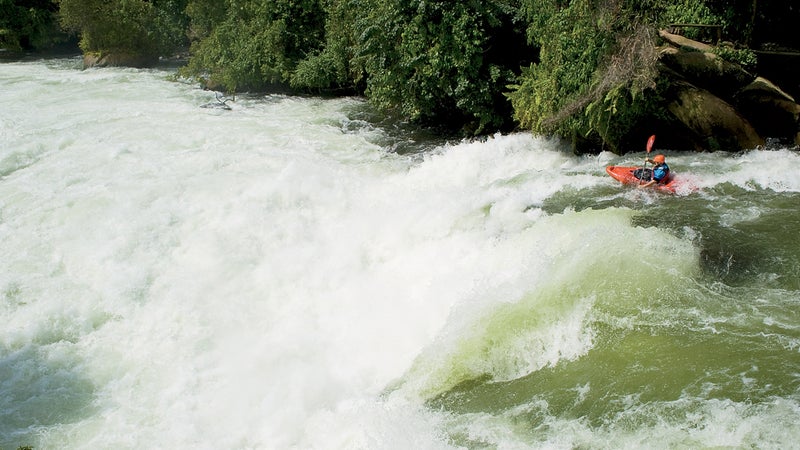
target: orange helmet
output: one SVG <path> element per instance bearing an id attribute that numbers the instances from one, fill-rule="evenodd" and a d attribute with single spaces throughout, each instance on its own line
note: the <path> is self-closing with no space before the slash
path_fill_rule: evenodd
<path id="1" fill-rule="evenodd" d="M 654 162 L 660 164 L 665 162 L 665 158 L 663 154 L 657 154 L 653 159 Z"/>

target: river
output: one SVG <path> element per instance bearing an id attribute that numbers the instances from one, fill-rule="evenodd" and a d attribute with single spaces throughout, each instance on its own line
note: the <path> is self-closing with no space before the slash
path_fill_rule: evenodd
<path id="1" fill-rule="evenodd" d="M 409 130 L 375 122 L 363 100 L 241 95 L 220 108 L 213 93 L 173 79 L 171 69 L 80 69 L 79 58 L 0 63 L 0 400 L 0 448 L 73 449 L 124 448 L 260 449 L 791 448 L 800 440 L 800 180 L 791 169 L 800 166 L 800 153 L 787 149 L 697 154 L 663 150 L 672 168 L 700 189 L 671 195 L 624 187 L 605 174 L 605 165 L 641 165 L 645 145 L 626 155 L 575 156 L 555 141 L 520 133 L 459 142 L 422 138 Z"/>

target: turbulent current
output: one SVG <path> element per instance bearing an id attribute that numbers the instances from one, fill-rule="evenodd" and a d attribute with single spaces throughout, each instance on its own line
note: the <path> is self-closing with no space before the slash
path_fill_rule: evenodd
<path id="1" fill-rule="evenodd" d="M 520 133 L 461 143 L 419 138 L 418 133 L 374 120 L 363 100 L 260 96 L 238 97 L 221 108 L 213 93 L 174 80 L 170 70 L 82 69 L 76 59 L 0 63 L 0 448 L 71 449 L 443 449 L 792 448 L 800 442 L 800 182 L 800 153 L 787 149 L 697 154 L 661 149 L 672 169 L 700 189 L 671 195 L 626 187 L 605 175 L 604 166 L 642 164 L 645 144 L 626 155 L 575 156 L 557 142 Z"/>

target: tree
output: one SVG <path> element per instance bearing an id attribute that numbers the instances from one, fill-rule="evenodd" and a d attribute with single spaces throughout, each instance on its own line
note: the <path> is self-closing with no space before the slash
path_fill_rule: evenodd
<path id="1" fill-rule="evenodd" d="M 59 6 L 55 0 L 0 0 L 0 11 L 4 11 L 0 16 L 0 48 L 12 50 L 41 50 L 65 39 L 65 35 L 59 30 L 56 18 L 56 12 Z"/>
<path id="2" fill-rule="evenodd" d="M 324 34 L 325 43 L 321 48 L 311 52 L 298 63 L 290 79 L 290 84 L 296 89 L 320 92 L 363 92 L 366 75 L 363 68 L 354 61 L 360 31 L 357 26 L 359 19 L 368 5 L 364 0 L 326 0 L 324 4 L 325 15 Z"/>
<path id="3" fill-rule="evenodd" d="M 520 62 L 535 58 L 535 51 L 525 44 L 523 28 L 517 26 L 518 12 L 517 1 L 494 1 L 400 0 L 380 1 L 365 1 L 365 12 L 356 25 L 361 31 L 352 64 L 363 68 L 366 75 L 366 94 L 371 101 L 383 109 L 392 109 L 409 118 L 425 123 L 443 124 L 453 127 L 465 125 L 464 131 L 475 135 L 510 125 L 510 106 L 503 94 L 506 85 L 514 79 Z M 517 58 L 508 58 L 513 53 Z"/>
<path id="4" fill-rule="evenodd" d="M 202 77 L 209 85 L 219 85 L 230 91 L 245 90 L 259 90 L 280 84 L 288 85 L 297 64 L 308 55 L 321 49 L 324 42 L 324 12 L 320 0 L 226 0 L 224 10 L 213 5 L 217 0 L 191 0 L 187 8 L 194 28 L 201 38 L 193 43 L 191 49 L 192 56 L 189 64 L 183 72 L 185 75 Z"/>
<path id="5" fill-rule="evenodd" d="M 86 53 L 117 53 L 152 59 L 169 54 L 185 43 L 183 10 L 185 2 L 178 0 L 147 1 L 143 0 L 60 0 L 60 15 L 62 24 L 66 29 L 79 33 L 81 49 Z"/>

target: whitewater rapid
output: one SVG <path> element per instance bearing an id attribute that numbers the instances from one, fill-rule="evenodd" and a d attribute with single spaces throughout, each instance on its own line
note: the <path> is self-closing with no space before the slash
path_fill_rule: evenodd
<path id="1" fill-rule="evenodd" d="M 673 153 L 669 165 L 693 178 L 702 191 L 672 198 L 621 187 L 603 173 L 605 164 L 639 163 L 643 154 L 574 157 L 557 142 L 519 133 L 480 141 L 441 143 L 418 153 L 396 154 L 391 143 L 404 139 L 406 147 L 428 146 L 359 118 L 368 108 L 362 100 L 243 95 L 228 103 L 230 110 L 202 107 L 215 102 L 214 93 L 171 79 L 171 71 L 120 69 L 80 70 L 77 59 L 7 63 L 0 66 L 0 224 L 0 447 L 50 448 L 335 448 L 340 449 L 637 447 L 648 441 L 665 447 L 768 444 L 778 448 L 800 437 L 796 370 L 800 320 L 777 305 L 796 305 L 798 287 L 785 279 L 798 272 L 793 243 L 781 262 L 760 274 L 767 282 L 746 280 L 771 309 L 751 322 L 724 308 L 703 311 L 723 291 L 742 287 L 729 279 L 709 279 L 709 268 L 724 268 L 725 248 L 709 253 L 711 228 L 680 215 L 689 208 L 700 218 L 721 203 L 730 207 L 707 220 L 723 230 L 768 214 L 760 202 L 725 203 L 726 190 L 741 196 L 768 194 L 772 206 L 797 205 L 800 180 L 775 173 L 775 165 L 800 163 L 797 153 L 786 149 L 701 155 Z M 750 404 L 740 394 L 704 395 L 702 369 L 646 398 L 649 387 L 627 397 L 573 366 L 589 361 L 598 369 L 627 353 L 640 368 L 654 351 L 673 352 L 663 340 L 674 331 L 679 338 L 736 322 L 748 339 L 760 333 L 783 344 L 779 388 L 754 381 Z M 661 226 L 639 213 L 670 207 L 671 226 Z M 575 384 L 537 381 L 563 366 Z M 578 408 L 562 406 L 546 392 L 569 392 Z M 721 361 L 706 371 L 746 379 Z M 473 395 L 483 407 L 458 403 Z M 663 286 L 681 286 L 677 295 Z"/>

